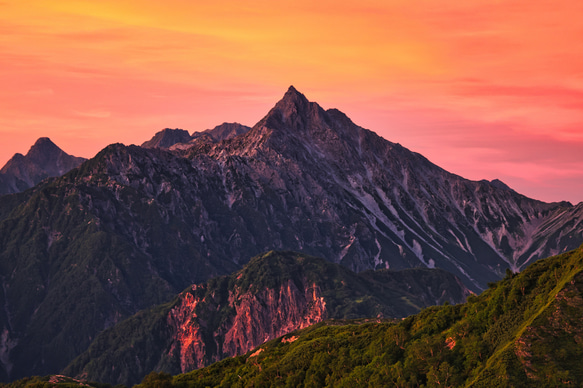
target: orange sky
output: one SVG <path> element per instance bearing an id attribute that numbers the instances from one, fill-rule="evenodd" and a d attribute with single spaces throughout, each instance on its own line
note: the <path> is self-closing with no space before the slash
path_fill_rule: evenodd
<path id="1" fill-rule="evenodd" d="M 164 127 L 203 130 L 229 120 L 253 126 L 292 85 L 325 108 L 339 108 L 360 125 L 420 153 L 442 167 L 470 179 L 500 179 L 530 197 L 548 201 L 568 200 L 574 203 L 583 201 L 583 34 L 582 1 L 409 0 L 307 1 L 200 1 L 194 0 L 0 1 L 0 166 L 16 152 L 25 153 L 38 137 L 48 136 L 66 152 L 89 158 L 109 143 L 140 144 Z"/>

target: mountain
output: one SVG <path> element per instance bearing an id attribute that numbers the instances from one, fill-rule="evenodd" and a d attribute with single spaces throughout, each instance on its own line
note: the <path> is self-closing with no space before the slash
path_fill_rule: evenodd
<path id="1" fill-rule="evenodd" d="M 473 182 L 447 172 L 431 163 L 422 156 L 381 138 L 372 132 L 356 126 L 342 113 L 334 109 L 326 111 L 291 87 L 282 99 L 251 131 L 224 144 L 203 144 L 182 152 L 185 157 L 206 163 L 207 159 L 218 162 L 225 181 L 224 193 L 228 204 L 244 204 L 247 198 L 256 197 L 256 209 L 263 201 L 278 220 L 276 226 L 268 228 L 277 248 L 304 250 L 343 264 L 357 271 L 378 267 L 405 268 L 419 265 L 443 268 L 456 274 L 475 290 L 483 289 L 488 282 L 502 277 L 505 268 L 520 269 L 530 262 L 577 246 L 581 241 L 583 203 L 575 207 L 566 202 L 549 204 L 530 199 L 515 192 L 498 180 Z M 251 191 L 241 179 L 246 179 Z"/>
<path id="2" fill-rule="evenodd" d="M 175 374 L 187 372 L 227 357 L 243 354 L 266 341 L 325 320 L 373 317 L 401 318 L 419 312 L 421 308 L 446 302 L 461 303 L 469 293 L 465 287 L 452 275 L 444 271 L 424 269 L 365 271 L 357 275 L 346 268 L 315 257 L 289 252 L 271 252 L 254 258 L 241 270 L 231 275 L 212 279 L 205 283 L 193 286 L 185 291 L 173 302 L 141 312 L 99 335 L 88 350 L 62 372 L 66 375 L 78 375 L 90 380 L 130 386 L 138 383 L 153 369 Z"/>
<path id="3" fill-rule="evenodd" d="M 205 139 L 213 143 L 232 138 L 245 133 L 251 128 L 238 123 L 224 123 L 212 129 L 208 129 L 201 132 L 194 132 L 192 136 L 186 130 L 178 129 L 173 129 L 167 128 L 155 134 L 153 138 L 143 143 L 140 147 L 147 148 L 162 148 L 166 149 L 175 148 L 183 148 L 188 147 L 188 143 L 193 141 L 198 142 L 203 139 Z"/>
<path id="4" fill-rule="evenodd" d="M 583 382 L 583 324 L 583 246 L 574 251 L 536 262 L 519 274 L 510 273 L 479 296 L 471 296 L 465 304 L 430 307 L 397 323 L 373 319 L 360 322 L 325 322 L 288 334 L 266 343 L 242 356 L 224 360 L 209 367 L 173 377 L 157 373 L 150 374 L 139 387 L 153 386 L 154 382 L 166 382 L 166 387 L 270 386 L 312 386 L 325 387 L 358 386 L 495 387 L 546 387 L 581 386 Z"/>
<path id="5" fill-rule="evenodd" d="M 113 144 L 62 177 L 47 181 L 26 192 L 1 198 L 0 207 L 0 299 L 4 307 L 0 311 L 0 379 L 6 380 L 34 374 L 45 375 L 61 370 L 86 349 L 99 333 L 144 308 L 169 301 L 188 286 L 236 271 L 258 254 L 271 250 L 290 250 L 321 257 L 359 272 L 369 269 L 435 267 L 452 272 L 476 293 L 504 276 L 506 267 L 516 271 L 541 258 L 576 247 L 583 242 L 583 204 L 545 203 L 527 198 L 495 182 L 473 182 L 447 172 L 421 156 L 354 124 L 347 116 L 335 109 L 325 110 L 291 87 L 273 109 L 248 132 L 220 142 L 201 140 L 171 149 L 151 148 Z"/>
<path id="6" fill-rule="evenodd" d="M 178 143 L 188 143 L 192 138 L 187 130 L 166 128 L 156 133 L 153 138 L 143 143 L 141 146 L 145 148 L 169 148 L 174 145 Z"/>
<path id="7" fill-rule="evenodd" d="M 44 137 L 38 139 L 25 156 L 19 153 L 13 156 L 0 171 L 0 195 L 20 192 L 32 187 L 48 177 L 55 177 L 60 176 L 83 163 L 86 159 L 69 155 L 63 151 L 48 138 Z"/>

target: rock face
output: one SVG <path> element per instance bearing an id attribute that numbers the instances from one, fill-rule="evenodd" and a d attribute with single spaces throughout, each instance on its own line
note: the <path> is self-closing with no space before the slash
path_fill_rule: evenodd
<path id="1" fill-rule="evenodd" d="M 360 386 L 364 380 L 370 386 L 483 387 L 550 387 L 583 386 L 583 366 L 581 362 L 583 351 L 583 247 L 535 262 L 520 273 L 509 273 L 479 296 L 473 295 L 463 304 L 431 307 L 397 322 L 370 322 L 359 324 L 340 325 L 334 322 L 316 325 L 263 344 L 246 354 L 173 378 L 174 386 L 220 386 L 228 384 L 246 386 Z"/>
<path id="2" fill-rule="evenodd" d="M 487 283 L 500 278 L 507 267 L 518 270 L 530 262 L 577 246 L 581 241 L 583 203 L 576 207 L 566 203 L 543 203 L 518 194 L 499 181 L 472 182 L 444 171 L 421 156 L 355 125 L 342 113 L 333 109 L 326 111 L 291 87 L 280 102 L 252 130 L 225 143 L 196 145 L 181 154 L 200 166 L 212 166 L 222 178 L 225 187 L 219 191 L 230 210 L 250 207 L 249 213 L 261 219 L 264 241 L 257 241 L 259 230 L 234 227 L 232 235 L 250 239 L 265 249 L 282 248 L 307 251 L 341 263 L 357 271 L 372 268 L 404 268 L 417 266 L 440 267 L 457 274 L 476 290 L 483 289 Z"/>
<path id="3" fill-rule="evenodd" d="M 401 318 L 429 305 L 446 302 L 461 303 L 470 292 L 452 275 L 440 270 L 417 269 L 400 272 L 384 270 L 356 274 L 341 266 L 316 258 L 291 252 L 271 252 L 254 258 L 242 270 L 230 275 L 191 287 L 180 295 L 174 302 L 134 316 L 100 335 L 88 350 L 70 365 L 64 372 L 69 375 L 81 375 L 91 380 L 130 385 L 137 383 L 152 370 L 160 370 L 175 374 L 187 372 L 227 357 L 243 354 L 267 341 L 330 318 L 396 317 Z M 121 371 L 116 365 L 125 365 Z"/>
<path id="4" fill-rule="evenodd" d="M 58 371 L 86 349 L 99 332 L 142 309 L 169 300 L 190 285 L 240 269 L 251 257 L 273 249 L 293 250 L 325 258 L 358 272 L 368 269 L 430 267 L 442 268 L 455 274 L 476 293 L 504 275 L 506 267 L 517 270 L 538 259 L 578 246 L 583 240 L 583 204 L 545 203 L 525 197 L 495 182 L 473 182 L 447 172 L 421 156 L 360 127 L 336 109 L 324 110 L 291 87 L 273 109 L 248 132 L 220 142 L 197 140 L 169 149 L 111 145 L 87 162 L 61 177 L 0 201 L 0 294 L 5 306 L 0 311 L 0 333 L 7 330 L 1 377 L 7 379 L 33 374 L 46 375 Z"/>
<path id="5" fill-rule="evenodd" d="M 46 178 L 60 176 L 78 166 L 87 159 L 69 155 L 63 151 L 48 138 L 44 137 L 38 139 L 25 156 L 18 153 L 13 156 L 0 171 L 0 195 L 5 194 L 18 193 L 34 186 Z"/>
<path id="6" fill-rule="evenodd" d="M 181 373 L 205 366 L 222 358 L 245 353 L 264 342 L 299 328 L 303 328 L 322 321 L 326 315 L 325 300 L 320 295 L 320 288 L 315 284 L 300 284 L 301 291 L 293 281 L 289 280 L 276 288 L 263 289 L 256 294 L 248 293 L 241 294 L 239 290 L 234 290 L 225 304 L 235 313 L 229 323 L 217 328 L 210 333 L 202 327 L 196 311 L 197 304 L 204 303 L 205 315 L 214 313 L 213 307 L 221 309 L 221 303 L 193 297 L 190 293 L 184 294 L 179 304 L 168 313 L 168 325 L 176 331 L 167 354 L 179 361 Z M 204 339 L 205 335 L 214 337 L 214 343 L 210 345 L 208 351 Z M 132 356 L 139 358 L 138 354 Z"/>

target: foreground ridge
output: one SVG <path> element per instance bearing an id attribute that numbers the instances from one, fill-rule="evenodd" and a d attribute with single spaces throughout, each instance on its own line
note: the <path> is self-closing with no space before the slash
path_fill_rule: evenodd
<path id="1" fill-rule="evenodd" d="M 363 385 L 373 387 L 381 386 L 516 387 L 541 387 L 581 386 L 583 382 L 583 367 L 580 362 L 583 349 L 583 245 L 576 250 L 536 262 L 519 274 L 508 273 L 504 279 L 491 285 L 482 295 L 469 297 L 465 304 L 429 307 L 417 314 L 396 322 L 377 318 L 358 320 L 328 320 L 274 339 L 240 356 L 223 360 L 208 367 L 172 377 L 169 373 L 150 372 L 137 387 L 144 388 L 157 386 L 182 388 L 256 386 L 307 386 L 330 387 Z M 62 380 L 62 384 L 86 384 L 78 379 L 48 377 L 25 379 L 6 386 L 16 388 L 32 381 Z M 91 383 L 96 388 L 104 384 Z"/>
<path id="2" fill-rule="evenodd" d="M 224 358 L 246 353 L 258 345 L 294 330 L 304 328 L 327 319 L 338 319 L 374 317 L 381 318 L 401 318 L 417 312 L 423 307 L 437 304 L 463 302 L 469 293 L 457 278 L 443 270 L 413 269 L 398 271 L 378 270 L 357 274 L 337 264 L 299 253 L 273 251 L 254 258 L 241 270 L 233 274 L 190 287 L 171 303 L 142 312 L 106 331 L 97 338 L 87 351 L 66 368 L 62 373 L 110 383 L 131 385 L 137 383 L 151 370 L 159 370 L 175 374 L 199 368 Z"/>
<path id="3" fill-rule="evenodd" d="M 493 387 L 581 386 L 583 382 L 583 367 L 580 362 L 583 351 L 583 246 L 577 250 L 539 261 L 518 274 L 508 273 L 506 278 L 494 284 L 480 296 L 471 296 L 464 305 L 431 307 L 398 323 L 375 321 L 347 323 L 327 322 L 278 338 L 242 356 L 222 361 L 207 368 L 173 377 L 172 386 L 189 387 L 242 385 L 347 386 L 368 382 L 369 386 L 412 386 Z M 154 374 L 147 377 L 151 380 L 169 378 Z"/>

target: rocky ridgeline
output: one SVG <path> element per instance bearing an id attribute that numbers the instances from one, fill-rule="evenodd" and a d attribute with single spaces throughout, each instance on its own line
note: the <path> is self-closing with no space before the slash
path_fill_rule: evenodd
<path id="1" fill-rule="evenodd" d="M 470 292 L 454 276 L 444 271 L 421 269 L 413 269 L 399 272 L 384 270 L 356 274 L 343 267 L 321 259 L 291 252 L 272 252 L 254 258 L 239 272 L 190 287 L 172 303 L 141 312 L 100 335 L 86 352 L 65 369 L 64 374 L 81 376 L 88 380 L 130 385 L 137 383 L 153 369 L 174 374 L 183 373 L 211 364 L 224 358 L 243 354 L 263 343 L 298 329 L 302 329 L 327 319 L 366 318 L 401 318 L 416 312 L 423 307 L 446 302 L 461 303 Z"/>

